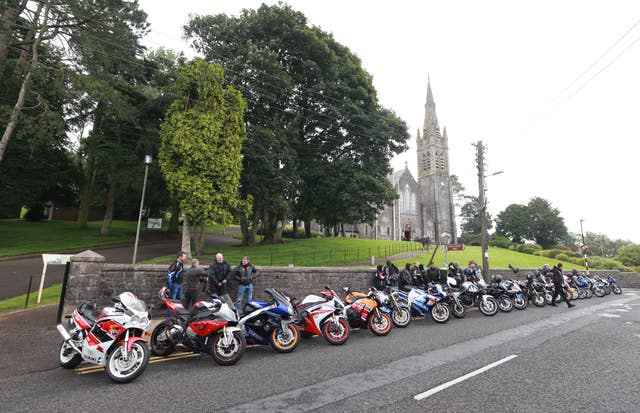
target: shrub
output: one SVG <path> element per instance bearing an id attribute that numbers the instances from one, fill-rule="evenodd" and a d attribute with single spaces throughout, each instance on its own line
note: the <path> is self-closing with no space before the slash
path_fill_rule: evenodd
<path id="1" fill-rule="evenodd" d="M 29 207 L 28 211 L 25 213 L 24 218 L 27 221 L 35 222 L 40 221 L 46 218 L 44 214 L 44 206 L 41 204 L 37 204 Z"/>
<path id="2" fill-rule="evenodd" d="M 529 243 L 525 244 L 520 244 L 516 245 L 516 251 L 521 252 L 527 254 L 531 254 L 540 255 L 538 254 L 534 254 L 538 251 L 542 251 L 542 247 L 539 245 L 534 243 Z"/>
<path id="3" fill-rule="evenodd" d="M 623 266 L 623 264 L 619 261 L 612 259 L 605 259 L 602 264 L 602 267 L 599 268 L 622 270 Z"/>
<path id="4" fill-rule="evenodd" d="M 476 234 L 465 233 L 459 236 L 458 238 L 458 242 L 463 244 L 468 245 L 476 246 L 481 245 L 481 240 L 480 235 Z"/>
<path id="5" fill-rule="evenodd" d="M 503 248 L 507 249 L 511 248 L 513 244 L 510 240 L 510 239 L 505 236 L 498 234 L 493 234 L 491 238 L 491 240 L 490 245 L 494 247 Z"/>
<path id="6" fill-rule="evenodd" d="M 624 246 L 623 246 L 618 250 L 616 258 L 618 260 L 625 265 L 630 266 L 640 266 L 640 244 L 629 244 Z"/>
<path id="7" fill-rule="evenodd" d="M 568 262 L 569 257 L 565 254 L 564 253 L 560 253 L 555 256 L 555 259 L 559 261 Z"/>

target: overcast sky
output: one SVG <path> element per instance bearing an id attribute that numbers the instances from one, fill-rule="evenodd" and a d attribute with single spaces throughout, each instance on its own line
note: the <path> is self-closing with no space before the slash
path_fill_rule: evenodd
<path id="1" fill-rule="evenodd" d="M 614 239 L 621 238 L 640 243 L 640 227 L 636 215 L 639 209 L 640 107 L 640 0 L 434 1 L 363 1 L 307 0 L 285 2 L 306 15 L 310 23 L 332 33 L 336 39 L 361 58 L 364 67 L 372 76 L 380 101 L 407 122 L 411 137 L 410 150 L 394 159 L 393 166 L 396 170 L 407 164 L 416 177 L 415 129 L 422 129 L 428 76 L 431 80 L 440 127 L 446 126 L 449 140 L 450 173 L 458 175 L 468 194 L 478 195 L 474 142 L 482 139 L 487 145 L 487 172 L 505 171 L 487 179 L 489 210 L 494 216 L 512 203 L 526 204 L 533 196 L 541 196 L 558 208 L 569 230 L 579 234 L 581 218 L 585 231 L 603 233 Z M 238 14 L 242 8 L 257 8 L 262 3 L 277 4 L 273 1 L 140 0 L 141 8 L 148 13 L 152 31 L 145 43 L 152 48 L 163 46 L 194 56 L 181 36 L 181 26 L 187 22 L 189 14 Z"/>

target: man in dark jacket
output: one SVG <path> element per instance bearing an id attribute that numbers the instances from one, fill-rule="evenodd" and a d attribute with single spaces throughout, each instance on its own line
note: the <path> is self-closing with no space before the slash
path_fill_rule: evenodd
<path id="1" fill-rule="evenodd" d="M 219 296 L 227 293 L 227 280 L 231 269 L 228 263 L 225 261 L 222 253 L 217 253 L 215 260 L 208 268 L 208 278 L 209 288 L 211 292 Z"/>
<path id="2" fill-rule="evenodd" d="M 576 305 L 569 302 L 563 288 L 563 284 L 564 280 L 562 272 L 563 263 L 559 263 L 555 266 L 554 266 L 551 272 L 552 280 L 554 284 L 555 290 L 554 288 L 553 298 L 551 304 L 553 306 L 558 306 L 555 302 L 556 296 L 560 295 L 568 305 L 568 309 Z"/>
<path id="3" fill-rule="evenodd" d="M 243 256 L 240 265 L 234 269 L 233 274 L 235 280 L 238 281 L 238 295 L 236 305 L 239 314 L 242 314 L 243 305 L 243 299 L 246 294 L 247 303 L 252 299 L 253 285 L 253 281 L 258 274 L 256 269 L 249 261 L 249 257 Z"/>
<path id="4" fill-rule="evenodd" d="M 206 275 L 204 269 L 199 266 L 199 259 L 193 259 L 191 268 L 188 269 L 184 274 L 183 280 L 184 300 L 183 302 L 184 308 L 189 309 L 198 299 L 198 293 L 202 287 L 202 283 Z"/>
<path id="5" fill-rule="evenodd" d="M 177 258 L 172 263 L 169 268 L 166 281 L 169 288 L 171 292 L 170 299 L 182 300 L 182 282 L 184 267 L 184 261 L 186 258 L 186 253 L 182 251 L 177 254 Z"/>
<path id="6" fill-rule="evenodd" d="M 389 260 L 387 260 L 385 265 L 383 271 L 388 282 L 391 287 L 398 287 L 399 271 L 398 267 Z"/>

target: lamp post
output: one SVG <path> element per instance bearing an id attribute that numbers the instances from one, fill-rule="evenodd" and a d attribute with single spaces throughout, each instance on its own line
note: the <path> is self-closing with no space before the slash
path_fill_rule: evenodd
<path id="1" fill-rule="evenodd" d="M 448 246 L 451 241 L 452 237 L 450 233 L 446 232 L 442 232 L 440 235 L 440 239 L 443 245 L 443 247 L 445 255 L 445 266 L 448 267 Z"/>
<path id="2" fill-rule="evenodd" d="M 142 214 L 144 202 L 148 172 L 149 166 L 152 162 L 152 158 L 150 155 L 146 155 L 144 160 L 145 164 L 145 171 L 143 183 L 142 193 L 138 219 L 136 235 L 134 247 L 132 264 L 136 263 L 138 243 L 139 243 L 139 236 L 141 224 Z"/>
<path id="3" fill-rule="evenodd" d="M 589 276 L 589 268 L 588 264 L 587 247 L 585 241 L 583 229 L 583 219 L 581 219 L 580 222 L 581 232 L 582 244 L 581 249 L 584 255 L 586 271 L 587 276 Z"/>

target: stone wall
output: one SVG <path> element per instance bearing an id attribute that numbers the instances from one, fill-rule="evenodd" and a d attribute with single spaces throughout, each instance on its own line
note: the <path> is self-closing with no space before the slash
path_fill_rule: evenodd
<path id="1" fill-rule="evenodd" d="M 106 263 L 104 257 L 92 251 L 86 251 L 72 257 L 65 297 L 64 314 L 69 314 L 83 301 L 93 302 L 98 309 L 111 304 L 111 298 L 124 291 L 131 291 L 148 304 L 154 304 L 156 315 L 163 314 L 157 293 L 165 284 L 168 265 L 139 265 Z M 357 290 L 366 290 L 371 284 L 374 272 L 372 268 L 334 267 L 257 267 L 259 276 L 254 283 L 254 298 L 265 299 L 264 288 L 275 288 L 283 290 L 295 297 L 301 298 L 310 293 L 317 293 L 327 284 L 336 291 L 345 285 Z M 617 278 L 619 285 L 625 288 L 640 288 L 640 275 L 633 273 L 621 273 L 617 271 L 592 271 L 591 273 L 606 277 L 610 274 Z M 499 273 L 505 276 L 511 276 L 511 270 L 492 269 L 492 274 Z M 236 297 L 236 283 L 230 282 L 230 292 L 232 298 Z M 527 269 L 522 269 L 516 278 L 521 278 L 525 276 Z"/>

